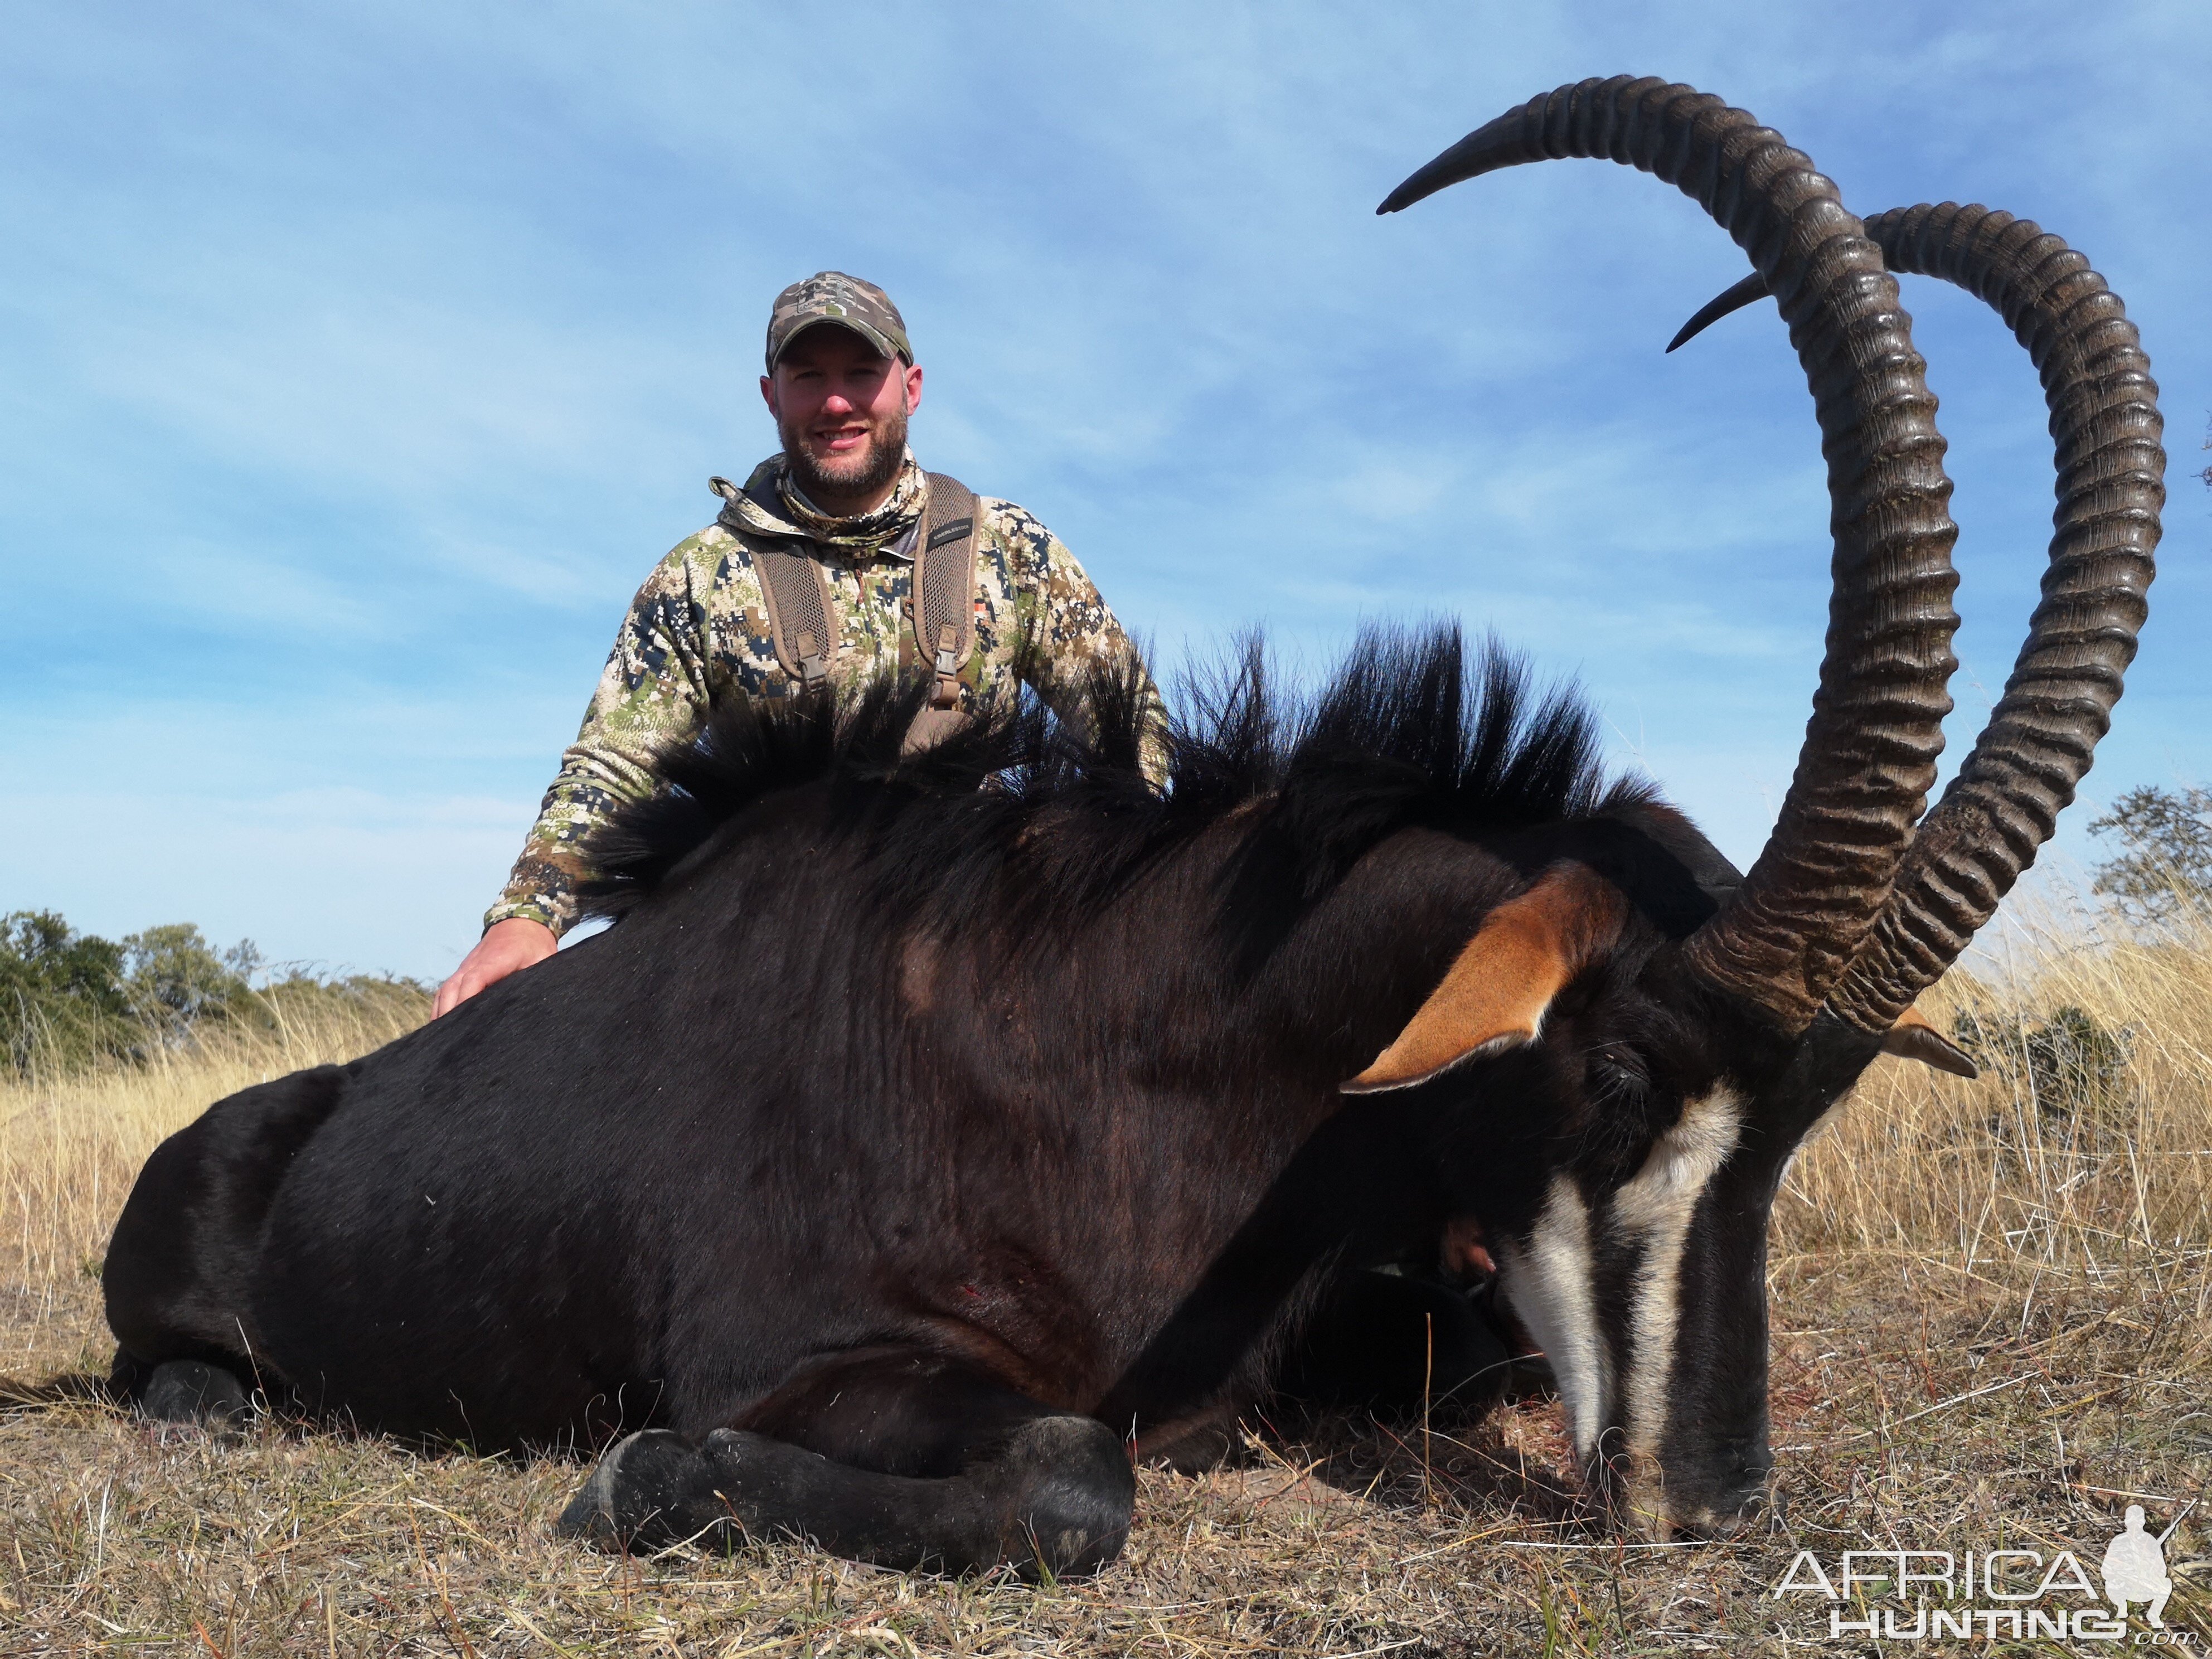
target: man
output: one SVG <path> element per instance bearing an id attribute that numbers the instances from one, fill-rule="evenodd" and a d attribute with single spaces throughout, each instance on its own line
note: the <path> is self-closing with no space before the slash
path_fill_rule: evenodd
<path id="1" fill-rule="evenodd" d="M 652 767 L 657 751 L 696 729 L 709 708 L 729 696 L 781 697 L 798 689 L 782 659 L 793 653 L 787 601 L 781 611 L 763 563 L 796 546 L 820 567 L 836 644 L 799 666 L 837 681 L 921 661 L 913 636 L 913 569 L 933 486 L 906 447 L 908 418 L 920 404 L 924 382 L 899 313 L 880 288 L 842 273 L 826 270 L 784 289 L 772 309 L 761 389 L 783 448 L 756 468 L 742 489 L 713 479 L 726 503 L 717 521 L 672 550 L 641 589 L 617 638 L 575 743 L 568 749 L 480 941 L 438 992 L 439 1016 L 500 979 L 550 957 L 576 915 L 575 885 L 588 876 L 578 844 L 619 802 L 647 797 L 661 785 Z M 1129 642 L 1079 563 L 1039 521 L 1013 502 L 982 496 L 973 512 L 975 623 L 965 662 L 939 661 L 945 697 L 966 708 L 1023 668 L 1040 696 L 1066 714 L 1088 665 L 1127 653 Z"/>

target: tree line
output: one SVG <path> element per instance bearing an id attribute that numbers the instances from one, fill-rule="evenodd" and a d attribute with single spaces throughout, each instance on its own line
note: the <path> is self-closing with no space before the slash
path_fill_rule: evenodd
<path id="1" fill-rule="evenodd" d="M 114 940 L 76 931 L 56 911 L 20 910 L 0 915 L 0 1048 L 15 1074 L 72 1070 L 102 1062 L 143 1062 L 159 1052 L 180 1048 L 216 1027 L 272 1026 L 292 1012 L 347 1002 L 356 1006 L 422 1000 L 428 989 L 412 979 L 378 975 L 323 975 L 294 966 L 273 972 L 250 939 L 219 950 L 191 922 L 157 926 Z"/>

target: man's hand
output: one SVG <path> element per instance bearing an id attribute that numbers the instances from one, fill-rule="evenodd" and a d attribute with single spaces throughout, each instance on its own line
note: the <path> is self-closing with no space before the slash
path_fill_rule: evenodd
<path id="1" fill-rule="evenodd" d="M 557 949 L 556 935 L 542 923 L 523 918 L 513 918 L 494 924 L 438 991 L 432 1018 L 440 1017 L 499 980 L 552 956 Z"/>

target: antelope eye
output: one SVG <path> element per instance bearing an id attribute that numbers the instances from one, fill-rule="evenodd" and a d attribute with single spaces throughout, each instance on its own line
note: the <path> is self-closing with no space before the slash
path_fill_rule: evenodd
<path id="1" fill-rule="evenodd" d="M 1648 1074 L 1640 1060 L 1632 1052 L 1617 1046 L 1607 1046 L 1595 1051 L 1592 1057 L 1593 1067 L 1608 1082 L 1617 1086 L 1642 1087 L 1649 1082 Z"/>

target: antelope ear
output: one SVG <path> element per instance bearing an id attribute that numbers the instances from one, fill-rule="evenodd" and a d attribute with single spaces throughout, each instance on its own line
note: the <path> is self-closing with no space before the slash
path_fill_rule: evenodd
<path id="1" fill-rule="evenodd" d="M 1404 1029 L 1365 1070 L 1339 1086 L 1346 1094 L 1367 1094 L 1414 1086 L 1477 1054 L 1534 1040 L 1553 998 L 1590 962 L 1617 941 L 1626 918 L 1626 903 L 1617 889 L 1582 865 L 1562 865 L 1547 872 L 1531 888 L 1493 910 Z"/>
<path id="2" fill-rule="evenodd" d="M 1908 1008 L 1881 1039 L 1881 1053 L 1916 1060 L 1936 1070 L 1971 1079 L 1978 1076 L 1978 1067 L 1969 1056 L 1943 1036 L 1915 1008 Z"/>

